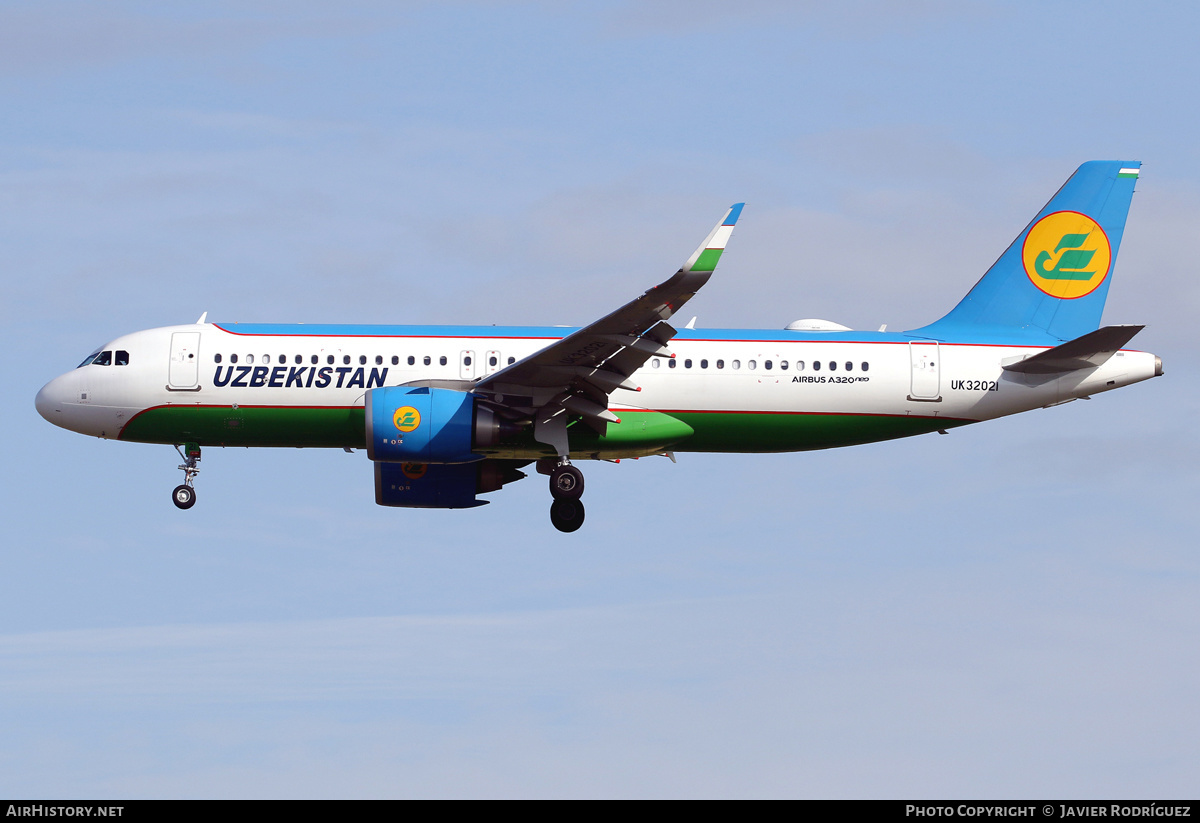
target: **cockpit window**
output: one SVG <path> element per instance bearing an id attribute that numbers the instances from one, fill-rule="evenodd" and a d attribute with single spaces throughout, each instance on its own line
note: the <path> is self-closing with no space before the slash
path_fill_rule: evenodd
<path id="1" fill-rule="evenodd" d="M 107 366 L 111 365 L 112 361 L 112 351 L 103 351 L 98 354 L 92 362 L 92 365 Z"/>
<path id="2" fill-rule="evenodd" d="M 115 353 L 115 365 L 120 366 L 125 366 L 129 364 L 129 352 L 122 350 L 117 350 Z"/>
<path id="3" fill-rule="evenodd" d="M 97 351 L 90 354 L 81 362 L 77 368 L 81 368 L 92 363 L 97 356 L 102 352 Z"/>

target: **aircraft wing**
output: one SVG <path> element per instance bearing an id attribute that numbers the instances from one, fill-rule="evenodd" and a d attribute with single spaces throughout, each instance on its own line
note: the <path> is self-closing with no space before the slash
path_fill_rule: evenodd
<path id="1" fill-rule="evenodd" d="M 608 422 L 619 422 L 608 409 L 608 396 L 617 389 L 640 390 L 628 378 L 652 356 L 673 357 L 666 345 L 677 332 L 666 321 L 708 281 L 731 235 L 744 204 L 734 204 L 705 240 L 673 276 L 606 316 L 531 355 L 476 382 L 473 391 L 480 400 L 511 419 L 533 418 L 536 440 L 554 447 L 562 457 L 568 453 L 566 425 L 576 417 L 603 435 Z"/>

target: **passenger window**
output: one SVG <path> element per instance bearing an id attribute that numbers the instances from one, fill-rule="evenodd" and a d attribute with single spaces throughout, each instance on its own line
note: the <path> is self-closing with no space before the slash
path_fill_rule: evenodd
<path id="1" fill-rule="evenodd" d="M 394 355 L 391 358 L 391 365 L 395 366 L 399 364 L 399 357 Z"/>
<path id="2" fill-rule="evenodd" d="M 740 360 L 731 360 L 731 368 L 735 370 L 740 369 Z"/>
<path id="3" fill-rule="evenodd" d="M 747 364 L 748 370 L 755 370 L 757 365 L 756 360 L 750 360 Z"/>
<path id="4" fill-rule="evenodd" d="M 865 361 L 861 363 L 861 370 L 865 372 L 869 370 L 869 363 Z"/>
<path id="5" fill-rule="evenodd" d="M 507 360 L 507 365 L 511 365 L 515 363 L 515 357 L 510 356 Z"/>
<path id="6" fill-rule="evenodd" d="M 447 357 L 443 355 L 439 357 L 439 364 L 443 366 L 447 365 Z"/>
<path id="7" fill-rule="evenodd" d="M 379 355 L 378 354 L 375 358 L 375 364 L 378 365 L 382 365 L 383 363 L 383 357 Z"/>
<path id="8" fill-rule="evenodd" d="M 330 354 L 331 355 L 327 355 L 327 364 L 329 365 L 333 365 L 335 361 L 334 355 Z"/>
<path id="9" fill-rule="evenodd" d="M 253 364 L 254 362 L 254 355 L 252 354 L 248 354 L 245 359 L 247 364 Z"/>
<path id="10" fill-rule="evenodd" d="M 489 359 L 489 367 L 496 367 L 498 364 L 498 358 L 492 355 Z"/>
<path id="11" fill-rule="evenodd" d="M 773 365 L 771 360 L 767 360 L 765 361 L 764 362 L 764 368 L 767 370 L 771 370 Z"/>
<path id="12" fill-rule="evenodd" d="M 214 355 L 214 362 L 218 364 L 222 363 L 222 354 L 218 353 Z"/>
<path id="13" fill-rule="evenodd" d="M 708 360 L 703 358 L 700 362 L 700 368 L 703 369 L 707 369 L 708 367 Z"/>
<path id="14" fill-rule="evenodd" d="M 796 371 L 803 371 L 805 367 L 805 362 L 801 360 L 796 362 Z"/>
<path id="15" fill-rule="evenodd" d="M 270 355 L 264 354 L 262 357 L 262 361 L 260 361 L 264 364 L 269 364 L 270 362 Z"/>
<path id="16" fill-rule="evenodd" d="M 287 363 L 287 356 L 284 354 L 280 354 L 278 358 L 277 362 L 282 365 Z"/>
<path id="17" fill-rule="evenodd" d="M 652 363 L 652 367 L 656 369 L 660 367 L 660 362 L 658 358 L 652 358 L 651 363 Z"/>
<path id="18" fill-rule="evenodd" d="M 692 368 L 692 360 L 687 358 L 684 362 L 684 367 L 688 369 Z"/>
<path id="19" fill-rule="evenodd" d="M 814 371 L 819 371 L 821 367 L 821 365 L 820 361 L 814 361 L 812 365 Z"/>
<path id="20" fill-rule="evenodd" d="M 311 356 L 311 364 L 315 366 L 319 363 L 319 356 L 315 354 Z"/>
<path id="21" fill-rule="evenodd" d="M 351 361 L 351 359 L 349 355 L 343 355 L 343 364 L 345 365 L 349 365 Z"/>
<path id="22" fill-rule="evenodd" d="M 115 354 L 115 365 L 120 366 L 125 366 L 129 364 L 129 355 L 127 351 L 121 350 L 117 350 Z"/>
<path id="23" fill-rule="evenodd" d="M 472 358 L 470 356 L 466 356 L 463 358 L 463 362 L 464 366 L 470 366 L 472 362 Z"/>
<path id="24" fill-rule="evenodd" d="M 829 367 L 830 371 L 836 371 L 837 365 L 836 361 L 830 361 L 829 363 Z"/>
<path id="25" fill-rule="evenodd" d="M 423 363 L 426 367 L 427 366 L 431 365 L 432 360 L 430 356 L 426 355 L 423 359 Z"/>
<path id="26" fill-rule="evenodd" d="M 407 363 L 410 367 L 411 366 L 415 365 L 415 357 L 411 355 L 407 357 Z"/>
<path id="27" fill-rule="evenodd" d="M 852 371 L 853 367 L 853 363 L 851 361 L 847 361 L 845 364 L 845 370 L 848 371 Z"/>
<path id="28" fill-rule="evenodd" d="M 789 365 L 788 361 L 784 360 L 782 361 L 781 361 L 779 365 L 781 370 L 787 370 L 789 366 Z"/>
<path id="29" fill-rule="evenodd" d="M 725 364 L 723 359 L 718 359 L 716 362 L 716 367 L 718 370 L 723 369 Z"/>
<path id="30" fill-rule="evenodd" d="M 302 356 L 298 354 L 294 356 L 294 362 L 297 366 L 298 365 L 302 364 L 303 360 Z"/>
<path id="31" fill-rule="evenodd" d="M 367 361 L 367 359 L 365 355 L 360 355 L 359 358 L 359 364 L 362 365 L 366 365 Z"/>
<path id="32" fill-rule="evenodd" d="M 236 354 L 231 354 L 230 358 L 230 362 L 234 364 L 238 363 L 238 355 Z"/>
<path id="33" fill-rule="evenodd" d="M 668 361 L 668 366 L 673 369 L 677 367 L 677 360 L 674 358 L 670 358 Z"/>

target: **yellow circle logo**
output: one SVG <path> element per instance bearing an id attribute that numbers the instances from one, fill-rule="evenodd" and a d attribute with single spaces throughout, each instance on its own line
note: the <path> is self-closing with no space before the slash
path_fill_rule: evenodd
<path id="1" fill-rule="evenodd" d="M 396 410 L 393 416 L 393 421 L 396 428 L 400 431 L 406 433 L 411 432 L 419 427 L 421 419 L 419 412 L 414 408 L 410 406 L 405 406 Z"/>
<path id="2" fill-rule="evenodd" d="M 1047 295 L 1062 299 L 1074 299 L 1088 295 L 1101 285 L 1109 273 L 1111 261 L 1111 247 L 1104 231 L 1093 219 L 1079 212 L 1063 211 L 1047 215 L 1032 226 L 1025 239 L 1022 251 L 1024 269 L 1032 283 Z"/>

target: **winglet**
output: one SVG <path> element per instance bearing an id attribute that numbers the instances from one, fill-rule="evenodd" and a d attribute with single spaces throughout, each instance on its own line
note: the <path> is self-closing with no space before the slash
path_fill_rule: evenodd
<path id="1" fill-rule="evenodd" d="M 713 272 L 732 233 L 734 226 L 744 207 L 745 203 L 736 203 L 728 210 L 721 223 L 714 228 L 705 241 L 691 256 L 681 269 L 685 272 Z"/>

